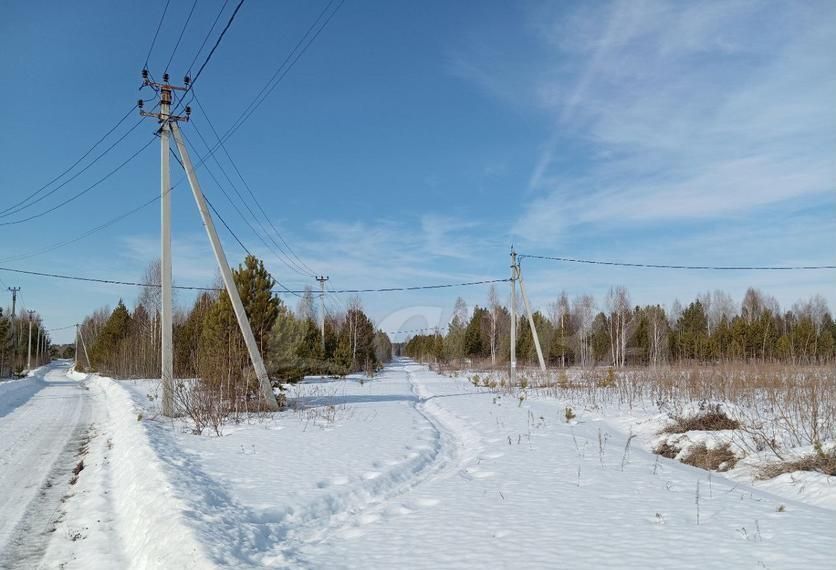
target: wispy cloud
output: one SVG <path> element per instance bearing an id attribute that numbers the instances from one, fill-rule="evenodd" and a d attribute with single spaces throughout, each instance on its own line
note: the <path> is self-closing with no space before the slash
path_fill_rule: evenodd
<path id="1" fill-rule="evenodd" d="M 622 0 L 606 3 L 545 3 L 530 5 L 524 25 L 539 44 L 524 70 L 502 80 L 513 54 L 487 59 L 483 50 L 458 51 L 458 70 L 470 70 L 470 79 L 490 96 L 544 116 L 548 129 L 537 154 L 532 156 L 527 201 L 511 228 L 525 247 L 650 261 L 694 259 L 772 262 L 803 258 L 830 264 L 832 256 L 819 245 L 836 237 L 831 219 L 836 202 L 836 114 L 831 111 L 836 95 L 836 37 L 832 33 L 836 5 L 828 2 L 769 4 L 747 1 L 681 3 L 659 0 Z M 738 280 L 774 284 L 790 294 L 786 279 L 747 275 Z M 675 283 L 687 289 L 688 279 L 652 280 L 662 288 L 672 289 Z M 811 280 L 820 290 L 828 276 L 815 274 Z M 795 222 L 804 211 L 805 227 L 797 232 Z M 719 284 L 721 280 L 700 276 L 701 281 Z M 619 277 L 610 271 L 610 284 Z"/>
<path id="2" fill-rule="evenodd" d="M 709 218 L 739 213 L 761 206 L 833 192 L 836 174 L 832 152 L 836 146 L 836 115 L 830 111 L 836 96 L 836 44 L 830 31 L 836 10 L 832 4 L 787 4 L 768 8 L 753 2 L 697 3 L 631 2 L 585 4 L 567 13 L 562 4 L 536 9 L 532 27 L 542 43 L 541 70 L 522 84 L 538 96 L 539 107 L 554 123 L 552 133 L 533 163 L 529 186 L 540 193 L 528 206 L 513 230 L 530 241 L 554 241 L 566 228 L 586 224 L 622 224 Z M 559 158 L 576 153 L 583 147 L 583 159 L 568 170 Z M 481 79 L 494 93 L 503 91 L 492 81 Z"/>

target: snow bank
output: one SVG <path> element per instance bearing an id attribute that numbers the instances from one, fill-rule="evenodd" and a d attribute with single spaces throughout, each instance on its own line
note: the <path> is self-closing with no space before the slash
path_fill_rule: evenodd
<path id="1" fill-rule="evenodd" d="M 185 504 L 175 493 L 157 456 L 150 446 L 147 423 L 154 421 L 142 418 L 142 411 L 132 401 L 129 394 L 112 379 L 93 376 L 90 380 L 91 387 L 101 395 L 106 413 L 97 427 L 101 437 L 107 439 L 110 463 L 110 479 L 105 490 L 112 495 L 116 526 L 129 568 L 213 568 L 185 520 Z"/>

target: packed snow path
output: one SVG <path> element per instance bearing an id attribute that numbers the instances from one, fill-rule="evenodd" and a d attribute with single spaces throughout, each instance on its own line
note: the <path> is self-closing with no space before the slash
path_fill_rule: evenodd
<path id="1" fill-rule="evenodd" d="M 758 568 L 829 567 L 835 547 L 835 512 L 777 497 L 744 484 L 647 453 L 592 411 L 578 410 L 578 422 L 566 423 L 562 402 L 530 398 L 521 400 L 475 388 L 465 379 L 450 379 L 407 361 L 399 361 L 372 380 L 309 381 L 295 388 L 294 399 L 301 410 L 278 414 L 269 419 L 225 428 L 223 437 L 192 436 L 177 424 L 143 422 L 149 441 L 182 505 L 185 525 L 196 538 L 211 565 L 222 567 L 361 568 L 601 568 Z M 132 391 L 135 404 L 149 406 L 152 383 L 122 383 Z"/>
<path id="2" fill-rule="evenodd" d="M 0 382 L 0 526 L 0 568 L 34 567 L 40 559 L 57 521 L 59 504 L 68 487 L 78 448 L 87 430 L 89 418 L 89 394 L 79 383 L 67 378 L 67 364 L 58 364 L 38 369 L 26 378 Z"/>

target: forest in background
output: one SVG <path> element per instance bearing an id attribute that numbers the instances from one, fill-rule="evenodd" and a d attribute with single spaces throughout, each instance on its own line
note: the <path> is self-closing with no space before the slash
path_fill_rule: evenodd
<path id="1" fill-rule="evenodd" d="M 339 376 L 361 371 L 371 375 L 391 358 L 392 346 L 387 334 L 376 330 L 357 299 L 349 301 L 343 312 L 326 313 L 323 344 L 315 294 L 308 288 L 301 294 L 294 312 L 273 292 L 276 282 L 265 269 L 262 260 L 248 256 L 233 273 L 236 284 L 262 356 L 275 385 L 297 381 L 308 375 L 326 375 Z M 199 379 L 203 386 L 225 391 L 239 400 L 253 398 L 257 391 L 246 348 L 227 293 L 218 285 L 215 290 L 201 292 L 189 309 L 177 311 L 174 320 L 174 374 L 177 379 Z M 143 282 L 151 284 L 143 289 L 132 311 L 121 300 L 114 309 L 102 308 L 85 318 L 80 330 L 83 342 L 79 349 L 78 366 L 83 370 L 94 371 L 117 378 L 159 378 L 160 372 L 160 299 L 159 263 L 154 263 L 146 271 Z"/>
<path id="2" fill-rule="evenodd" d="M 29 346 L 31 341 L 31 368 L 47 363 L 53 350 L 49 333 L 43 326 L 43 321 L 39 313 L 34 312 L 30 315 L 24 308 L 20 308 L 14 316 L 10 309 L 4 310 L 0 308 L 0 378 L 21 374 L 27 368 L 27 361 L 30 355 Z M 30 319 L 31 321 L 31 337 L 30 334 Z"/>
<path id="3" fill-rule="evenodd" d="M 783 311 L 775 298 L 755 288 L 749 288 L 739 306 L 724 291 L 703 294 L 683 307 L 677 300 L 668 311 L 661 304 L 640 306 L 631 304 L 629 291 L 621 286 L 609 289 L 600 310 L 593 296 L 581 295 L 571 300 L 565 292 L 549 305 L 547 313 L 535 311 L 532 316 L 547 365 L 560 367 L 604 365 L 618 367 L 687 363 L 752 362 L 779 362 L 793 364 L 831 364 L 836 356 L 836 326 L 826 302 L 820 294 L 797 302 Z M 398 348 L 404 354 L 421 361 L 452 365 L 505 366 L 510 358 L 510 311 L 500 301 L 493 286 L 484 307 L 476 306 L 471 314 L 461 297 L 457 300 L 448 330 L 415 336 Z M 537 355 L 527 315 L 517 313 L 517 359 L 520 364 L 537 364 Z M 519 300 L 515 306 L 524 307 Z"/>

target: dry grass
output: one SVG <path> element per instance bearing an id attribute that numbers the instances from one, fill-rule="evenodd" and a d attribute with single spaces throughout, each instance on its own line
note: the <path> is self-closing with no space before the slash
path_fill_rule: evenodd
<path id="1" fill-rule="evenodd" d="M 734 430 L 738 429 L 742 426 L 739 421 L 728 416 L 722 409 L 718 403 L 714 405 L 709 405 L 706 409 L 695 415 L 674 417 L 674 423 L 663 429 L 661 433 L 671 433 L 675 434 L 684 433 L 690 431 L 711 431 Z"/>
<path id="2" fill-rule="evenodd" d="M 673 459 L 681 452 L 681 448 L 675 446 L 670 444 L 666 441 L 663 441 L 657 445 L 653 452 L 669 459 Z"/>
<path id="3" fill-rule="evenodd" d="M 757 474 L 757 478 L 763 480 L 773 478 L 785 473 L 790 473 L 798 471 L 805 471 L 818 472 L 830 476 L 836 476 L 836 448 L 831 449 L 829 452 L 823 452 L 820 447 L 816 452 L 808 455 L 799 459 L 772 463 L 761 468 Z"/>
<path id="4" fill-rule="evenodd" d="M 687 454 L 682 458 L 682 462 L 703 469 L 715 471 L 727 471 L 735 466 L 738 457 L 732 452 L 730 445 L 727 443 L 714 448 L 708 448 L 705 443 L 701 442 L 689 448 Z"/>
<path id="5" fill-rule="evenodd" d="M 692 430 L 706 431 L 731 430 L 733 447 L 742 455 L 770 451 L 782 464 L 793 461 L 789 449 L 825 444 L 833 440 L 836 433 L 836 369 L 832 366 L 794 366 L 764 363 L 725 363 L 712 366 L 662 366 L 654 368 L 589 368 L 551 369 L 545 372 L 532 368 L 518 368 L 515 384 L 511 385 L 507 370 L 478 369 L 476 387 L 507 393 L 515 398 L 521 394 L 530 397 L 539 395 L 560 400 L 578 410 L 596 410 L 602 413 L 639 409 L 646 413 L 654 409 L 673 418 L 675 422 L 664 432 L 681 433 Z M 827 462 L 809 460 L 799 465 L 814 465 L 816 470 L 828 473 Z M 678 455 L 675 446 L 668 446 L 661 455 Z M 696 404 L 702 411 L 695 415 L 684 412 Z"/>

